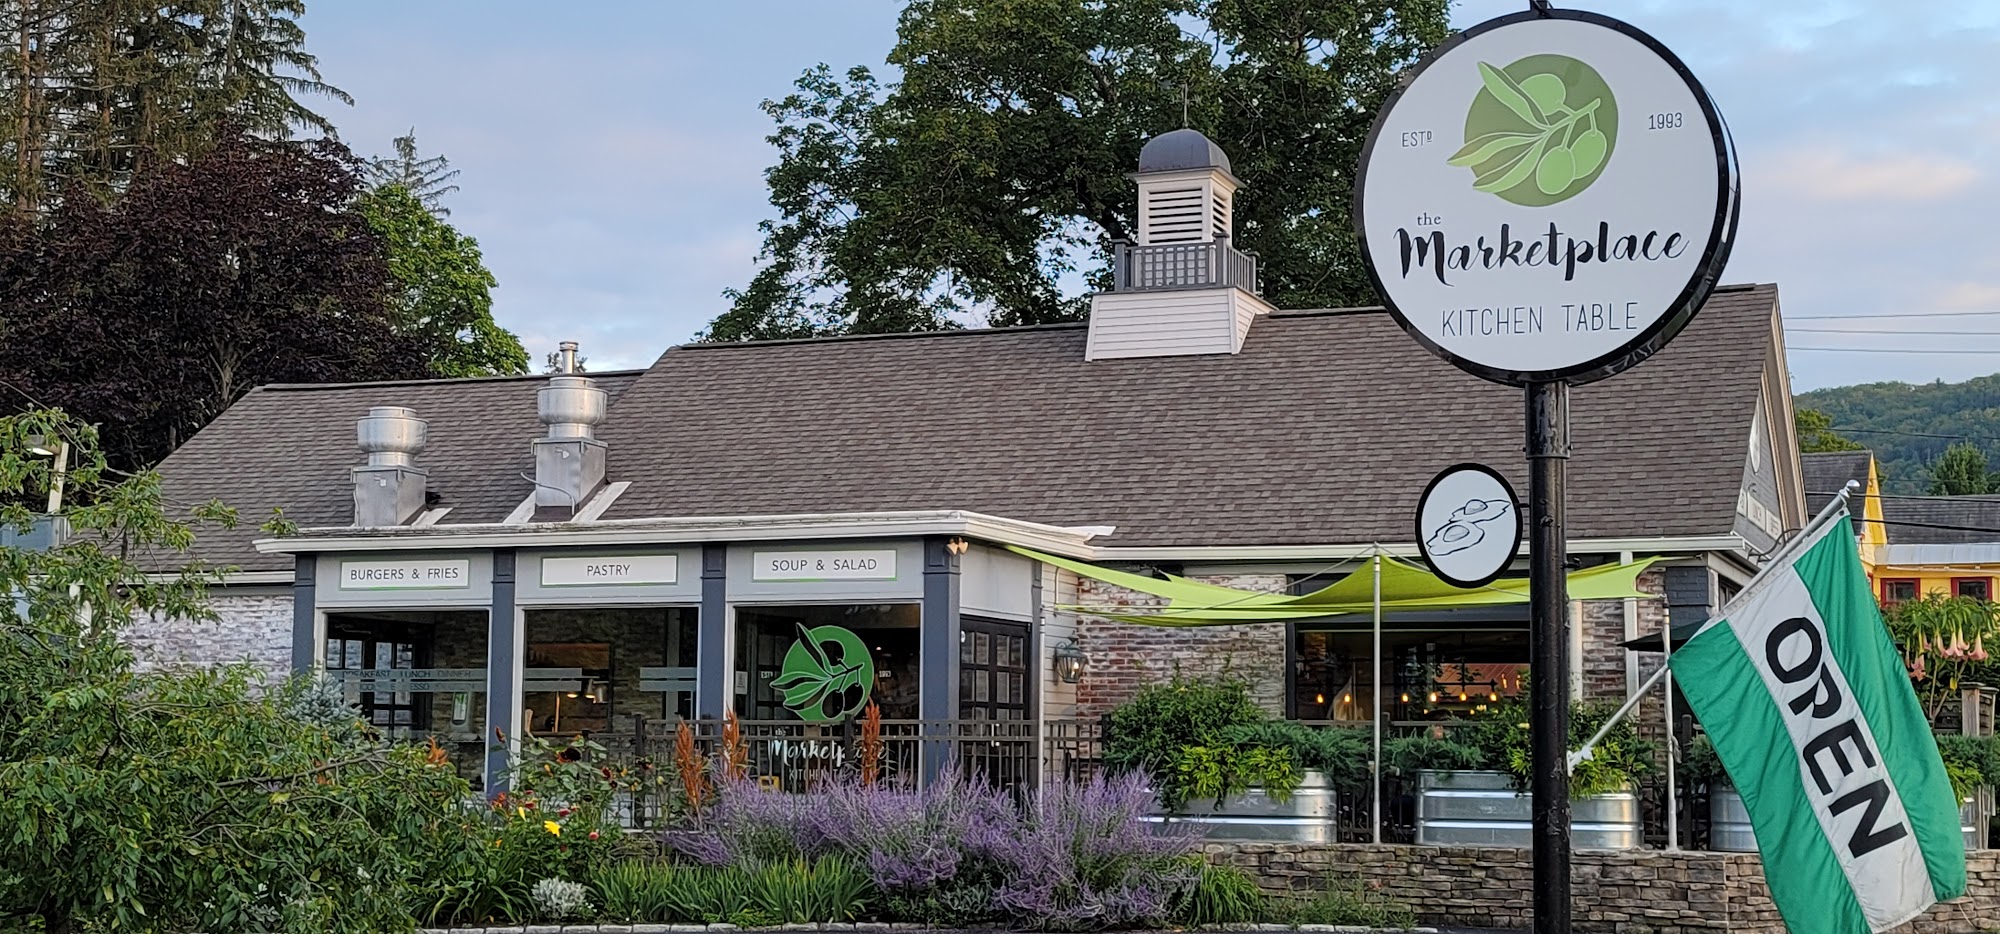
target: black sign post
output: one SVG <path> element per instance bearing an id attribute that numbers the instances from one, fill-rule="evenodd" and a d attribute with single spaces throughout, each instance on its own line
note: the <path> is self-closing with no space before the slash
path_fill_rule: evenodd
<path id="1" fill-rule="evenodd" d="M 1529 513 L 1530 567 L 1532 844 L 1534 930 L 1539 934 L 1559 934 L 1570 930 L 1570 784 L 1567 763 L 1570 618 L 1566 585 L 1565 473 L 1570 450 L 1567 383 L 1557 381 L 1530 383 L 1526 388 L 1527 455 L 1530 469 Z"/>
<path id="2" fill-rule="evenodd" d="M 1571 924 L 1568 732 L 1570 618 L 1566 582 L 1565 476 L 1570 450 L 1569 389 L 1622 372 L 1657 352 L 1692 321 L 1722 275 L 1739 216 L 1735 152 L 1715 104 L 1682 62 L 1656 40 L 1617 19 L 1533 1 L 1530 10 L 1484 22 L 1455 35 L 1417 64 L 1384 103 L 1363 150 L 1355 187 L 1354 221 L 1365 266 L 1387 309 L 1416 342 L 1465 372 L 1525 390 L 1530 568 L 1534 932 L 1567 934 Z"/>

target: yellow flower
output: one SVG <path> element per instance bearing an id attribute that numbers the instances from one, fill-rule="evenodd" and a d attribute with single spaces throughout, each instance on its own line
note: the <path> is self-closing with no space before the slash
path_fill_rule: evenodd
<path id="1" fill-rule="evenodd" d="M 526 813 L 525 807 L 516 807 L 517 818 L 525 819 Z"/>
<path id="2" fill-rule="evenodd" d="M 495 839 L 493 842 L 493 847 L 498 848 L 503 845 L 503 841 L 500 839 Z"/>
<path id="3" fill-rule="evenodd" d="M 543 821 L 543 828 L 549 833 L 556 836 L 560 836 L 561 832 L 561 827 L 556 821 L 550 820 Z"/>

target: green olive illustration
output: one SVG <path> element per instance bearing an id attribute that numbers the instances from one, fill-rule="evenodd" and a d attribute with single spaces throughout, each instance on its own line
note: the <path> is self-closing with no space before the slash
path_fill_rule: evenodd
<path id="1" fill-rule="evenodd" d="M 1567 90 L 1561 78 L 1553 74 L 1544 73 L 1531 76 L 1519 82 L 1520 87 L 1544 114 L 1552 114 L 1564 106 L 1567 94 Z"/>
<path id="2" fill-rule="evenodd" d="M 1574 161 L 1573 173 L 1579 177 L 1588 175 L 1596 169 L 1602 161 L 1607 149 L 1607 140 L 1603 133 L 1593 128 L 1579 135 L 1569 149 Z"/>
<path id="3" fill-rule="evenodd" d="M 1575 160 L 1569 148 L 1559 146 L 1546 151 L 1536 169 L 1536 184 L 1543 193 L 1551 195 L 1558 194 L 1565 190 L 1575 178 Z"/>

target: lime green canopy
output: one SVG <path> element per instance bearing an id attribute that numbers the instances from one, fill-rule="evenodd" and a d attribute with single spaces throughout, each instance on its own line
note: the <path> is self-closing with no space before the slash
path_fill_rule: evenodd
<path id="1" fill-rule="evenodd" d="M 1165 579 L 1109 569 L 1010 545 L 1010 550 L 1102 582 L 1164 599 L 1163 605 L 1075 606 L 1063 607 L 1118 621 L 1157 626 L 1201 626 L 1290 621 L 1331 616 L 1372 613 L 1376 606 L 1374 574 L 1355 572 L 1324 588 L 1300 595 L 1241 590 L 1166 574 Z M 1385 555 L 1381 560 L 1380 607 L 1384 612 L 1519 604 L 1528 602 L 1528 581 L 1523 578 L 1502 578 L 1480 588 L 1465 589 L 1446 583 L 1423 568 Z M 1653 597 L 1636 589 L 1636 576 L 1660 559 L 1648 558 L 1626 564 L 1600 566 L 1568 574 L 1568 594 L 1573 601 Z"/>

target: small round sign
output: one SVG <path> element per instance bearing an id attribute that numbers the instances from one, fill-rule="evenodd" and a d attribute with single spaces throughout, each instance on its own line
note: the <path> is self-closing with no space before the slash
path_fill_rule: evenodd
<path id="1" fill-rule="evenodd" d="M 1516 385 L 1552 381 L 1582 383 L 1614 375 L 1658 351 L 1688 323 L 1712 291 L 1727 259 L 1738 215 L 1737 166 L 1725 124 L 1707 93 L 1680 60 L 1653 38 L 1622 21 L 1577 10 L 1544 10 L 1512 14 L 1471 27 L 1432 52 L 1384 105 L 1363 150 L 1353 209 L 1365 266 L 1387 307 L 1412 338 L 1456 366 L 1489 380 Z"/>
<path id="2" fill-rule="evenodd" d="M 1451 466 L 1433 478 L 1422 494 L 1417 508 L 1416 531 L 1421 556 L 1436 576 L 1456 587 L 1480 588 L 1500 577 L 1517 555 L 1522 535 L 1517 500 L 1507 480 L 1494 469 L 1474 462 Z"/>

